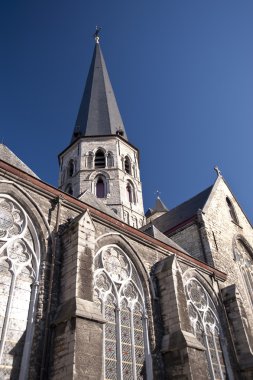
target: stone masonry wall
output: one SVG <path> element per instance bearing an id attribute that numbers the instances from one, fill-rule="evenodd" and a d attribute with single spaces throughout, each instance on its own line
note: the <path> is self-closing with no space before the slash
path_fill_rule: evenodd
<path id="1" fill-rule="evenodd" d="M 194 257 L 202 261 L 204 261 L 204 256 L 198 227 L 195 223 L 191 223 L 193 224 L 189 225 L 185 228 L 178 231 L 175 233 L 167 235 L 180 246 L 186 250 L 190 254 Z"/>
<path id="2" fill-rule="evenodd" d="M 253 246 L 253 237 L 252 228 L 245 215 L 221 176 L 217 181 L 209 202 L 206 206 L 202 215 L 205 230 L 206 246 L 207 247 L 206 254 L 209 259 L 213 261 L 213 265 L 218 269 L 228 274 L 227 280 L 222 286 L 224 288 L 234 284 L 242 299 L 245 311 L 246 324 L 249 326 L 248 330 L 249 337 L 245 340 L 244 345 L 246 351 L 253 349 L 253 346 L 249 347 L 251 339 L 253 335 L 253 320 L 252 305 L 250 301 L 244 280 L 237 261 L 235 259 L 234 245 L 236 240 L 239 236 L 243 236 L 252 248 Z M 238 224 L 233 221 L 227 204 L 226 197 L 228 197 L 234 208 L 238 219 Z M 253 368 L 253 355 L 247 365 Z M 243 317 L 238 313 L 237 315 L 238 321 Z M 243 347 L 241 345 L 240 352 Z"/>

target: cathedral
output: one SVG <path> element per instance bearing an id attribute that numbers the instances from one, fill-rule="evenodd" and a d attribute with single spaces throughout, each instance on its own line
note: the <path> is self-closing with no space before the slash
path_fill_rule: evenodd
<path id="1" fill-rule="evenodd" d="M 253 379 L 253 233 L 251 225 L 218 168 L 215 183 L 170 211 L 158 196 L 154 207 L 144 213 L 138 149 L 129 141 L 119 110 L 102 53 L 98 33 L 96 33 L 94 50 L 78 114 L 69 144 L 59 155 L 59 187 L 55 188 L 42 180 L 5 145 L 0 145 L 0 380 L 138 380 L 193 379 L 198 380 Z"/>

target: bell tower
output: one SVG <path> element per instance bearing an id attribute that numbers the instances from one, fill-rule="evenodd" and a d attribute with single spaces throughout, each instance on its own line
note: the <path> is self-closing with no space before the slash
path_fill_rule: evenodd
<path id="1" fill-rule="evenodd" d="M 127 136 L 111 84 L 99 42 L 99 30 L 97 29 L 95 35 L 95 47 L 84 91 L 70 145 L 59 155 L 60 170 L 59 183 L 59 188 L 75 197 L 80 198 L 84 192 L 89 192 L 101 200 L 117 214 L 123 221 L 139 229 L 144 223 L 145 219 L 143 206 L 142 189 L 140 180 L 139 159 L 138 149 L 128 142 Z"/>

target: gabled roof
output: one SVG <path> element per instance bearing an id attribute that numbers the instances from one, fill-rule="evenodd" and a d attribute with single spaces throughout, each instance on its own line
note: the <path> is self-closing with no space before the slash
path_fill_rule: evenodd
<path id="1" fill-rule="evenodd" d="M 153 224 L 148 224 L 150 225 L 144 226 L 145 227 L 141 228 L 141 231 L 150 236 L 155 238 L 155 239 L 159 240 L 164 243 L 169 245 L 186 253 L 187 253 L 186 251 L 171 239 L 158 230 Z"/>
<path id="2" fill-rule="evenodd" d="M 37 178 L 39 177 L 22 161 L 5 145 L 1 143 L 0 144 L 0 159 L 17 168 Z"/>
<path id="3" fill-rule="evenodd" d="M 120 134 L 127 141 L 127 137 L 122 120 L 111 84 L 105 63 L 99 43 L 97 42 L 95 45 L 93 56 L 86 83 L 84 93 L 81 102 L 71 142 L 72 143 L 80 137 L 93 136 L 102 136 Z"/>
<path id="4" fill-rule="evenodd" d="M 195 215 L 196 215 L 198 210 L 203 208 L 208 199 L 214 185 L 212 185 L 192 198 L 179 205 L 173 209 L 162 215 L 156 219 L 153 222 L 158 229 L 162 232 L 166 232 L 186 221 L 190 219 Z"/>
<path id="5" fill-rule="evenodd" d="M 93 194 L 87 190 L 81 194 L 78 198 L 78 199 L 95 208 L 98 209 L 104 213 L 113 217 L 121 221 L 121 218 L 108 206 L 104 203 L 102 199 L 98 198 Z"/>
<path id="6" fill-rule="evenodd" d="M 0 171 L 4 173 L 8 173 L 8 176 L 14 178 L 18 177 L 20 181 L 24 184 L 24 187 L 30 188 L 39 189 L 48 197 L 49 193 L 52 198 L 61 198 L 63 197 L 67 204 L 68 204 L 76 210 L 80 212 L 86 211 L 88 208 L 92 218 L 104 219 L 104 222 L 108 223 L 119 232 L 126 234 L 136 239 L 144 241 L 159 249 L 175 253 L 180 259 L 188 262 L 193 266 L 204 269 L 206 273 L 216 276 L 220 281 L 225 281 L 227 277 L 225 273 L 204 263 L 197 259 L 173 247 L 146 234 L 115 218 L 110 216 L 91 206 L 89 206 L 77 198 L 71 196 L 33 176 L 23 172 L 23 171 L 5 162 L 0 159 Z"/>
<path id="7" fill-rule="evenodd" d="M 168 209 L 162 201 L 159 196 L 157 196 L 156 203 L 155 202 L 155 206 L 152 210 L 152 208 L 149 208 L 145 215 L 147 217 L 148 217 L 158 212 L 167 212 L 168 210 Z"/>

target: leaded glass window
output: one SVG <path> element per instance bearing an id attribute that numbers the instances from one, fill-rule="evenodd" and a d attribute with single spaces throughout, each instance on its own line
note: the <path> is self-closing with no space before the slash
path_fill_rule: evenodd
<path id="1" fill-rule="evenodd" d="M 206 353 L 209 371 L 209 379 L 224 380 L 227 378 L 226 370 L 221 342 L 221 329 L 216 308 L 209 295 L 207 292 L 197 279 L 191 278 L 187 280 L 185 285 L 188 309 L 190 320 L 194 333 L 198 339 L 206 348 Z"/>
<path id="2" fill-rule="evenodd" d="M 95 301 L 100 305 L 102 313 L 107 322 L 104 327 L 104 378 L 108 380 L 123 380 L 152 379 L 152 371 L 148 339 L 147 322 L 144 293 L 140 278 L 133 264 L 121 248 L 115 245 L 111 245 L 103 248 L 98 252 L 95 258 L 95 284 L 94 293 Z"/>
<path id="3" fill-rule="evenodd" d="M 240 270 L 242 274 L 246 287 L 249 298 L 253 306 L 253 267 L 252 252 L 242 240 L 238 239 L 236 243 L 235 257 L 237 262 L 238 262 Z"/>
<path id="4" fill-rule="evenodd" d="M 32 338 L 32 325 L 34 308 L 36 300 L 38 281 L 39 257 L 39 246 L 36 232 L 29 217 L 21 206 L 13 199 L 6 195 L 0 195 L 0 286 L 1 290 L 0 299 L 0 378 L 3 379 L 11 377 L 22 379 L 26 379 L 26 374 L 30 351 Z"/>

